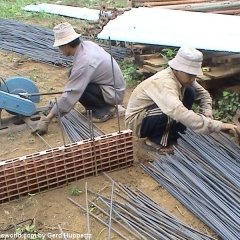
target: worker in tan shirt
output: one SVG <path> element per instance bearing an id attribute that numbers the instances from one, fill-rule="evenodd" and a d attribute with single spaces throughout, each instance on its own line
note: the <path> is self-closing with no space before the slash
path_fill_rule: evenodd
<path id="1" fill-rule="evenodd" d="M 168 62 L 169 67 L 155 74 L 139 84 L 134 90 L 131 95 L 127 106 L 125 118 L 127 127 L 133 130 L 134 135 L 140 138 L 146 138 L 143 144 L 144 149 L 166 152 L 172 151 L 168 144 L 180 137 L 178 133 L 184 133 L 187 127 L 201 134 L 208 134 L 214 132 L 219 132 L 222 130 L 230 130 L 235 136 L 239 136 L 239 131 L 236 125 L 219 121 L 213 119 L 212 112 L 212 100 L 209 93 L 199 84 L 195 81 L 196 75 L 202 75 L 202 70 L 201 68 L 203 56 L 201 52 L 193 48 L 181 47 L 174 58 Z M 202 113 L 198 114 L 191 110 L 194 101 L 198 101 Z"/>
<path id="2" fill-rule="evenodd" d="M 64 92 L 53 107 L 48 115 L 41 118 L 36 128 L 33 132 L 42 135 L 48 131 L 48 126 L 50 122 L 54 117 L 59 115 L 62 116 L 68 113 L 78 101 L 83 105 L 86 110 L 92 110 L 93 118 L 93 122 L 104 122 L 111 118 L 116 111 L 116 105 L 122 103 L 125 93 L 126 87 L 123 75 L 117 62 L 102 47 L 91 41 L 87 41 L 80 39 L 80 35 L 76 33 L 72 26 L 69 23 L 65 22 L 54 27 L 53 31 L 54 33 L 55 41 L 53 46 L 58 47 L 65 56 L 73 56 L 73 65 L 69 74 L 69 78 L 64 90 Z"/>

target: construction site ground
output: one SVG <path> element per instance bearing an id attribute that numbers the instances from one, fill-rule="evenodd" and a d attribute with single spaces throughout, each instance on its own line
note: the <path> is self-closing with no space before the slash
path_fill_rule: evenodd
<path id="1" fill-rule="evenodd" d="M 33 219 L 38 233 L 47 234 L 51 240 L 51 234 L 59 233 L 57 225 L 60 224 L 64 232 L 71 234 L 83 234 L 87 233 L 87 221 L 86 214 L 66 199 L 70 197 L 85 207 L 85 194 L 84 190 L 86 181 L 89 189 L 107 196 L 109 196 L 111 191 L 111 183 L 102 173 L 101 175 L 79 180 L 61 188 L 56 189 L 38 194 L 31 193 L 31 195 L 19 198 L 13 201 L 0 206 L 0 229 L 4 229 L 11 224 L 14 225 L 26 219 Z M 108 173 L 111 178 L 117 182 L 125 184 L 133 189 L 139 188 L 150 197 L 168 210 L 180 219 L 196 229 L 215 237 L 217 237 L 212 231 L 155 181 L 142 170 L 140 164 L 147 164 L 151 159 L 146 150 L 142 149 L 142 140 L 134 139 L 134 163 L 132 167 L 125 169 Z M 67 68 L 63 67 L 59 67 L 33 62 L 27 59 L 11 53 L 0 52 L 0 61 L 9 67 L 0 66 L 0 74 L 4 75 L 9 77 L 19 75 L 32 79 L 38 87 L 40 92 L 57 91 L 62 91 L 67 79 Z M 26 129 L 18 132 L 0 135 L 0 161 L 22 156 L 48 149 L 47 144 L 37 136 L 31 135 L 31 129 Z M 53 147 L 63 146 L 63 141 L 61 129 L 58 122 L 54 121 L 49 127 L 49 132 L 43 138 Z M 90 217 L 90 231 L 92 235 L 92 239 L 107 239 L 108 229 L 96 220 Z M 115 118 L 103 123 L 97 124 L 105 133 L 110 133 L 118 131 L 118 120 Z M 55 97 L 60 97 L 53 95 L 41 97 L 41 106 L 48 105 L 50 100 L 54 101 Z M 71 196 L 71 190 L 75 186 L 83 192 L 78 196 Z M 123 104 L 126 108 L 132 89 L 127 89 L 126 95 Z M 120 117 L 120 129 L 125 129 L 124 117 Z M 12 116 L 4 111 L 3 111 L 3 119 Z M 115 234 L 112 233 L 111 239 L 122 239 Z M 88 195 L 89 199 L 93 199 L 95 196 Z M 78 104 L 76 108 L 82 108 Z M 129 239 L 133 239 L 129 235 Z M 105 218 L 106 223 L 108 218 Z"/>

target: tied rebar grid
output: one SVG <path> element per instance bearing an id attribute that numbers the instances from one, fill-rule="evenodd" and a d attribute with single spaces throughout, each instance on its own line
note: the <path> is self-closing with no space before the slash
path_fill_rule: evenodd
<path id="1" fill-rule="evenodd" d="M 207 225 L 224 240 L 239 240 L 240 232 L 239 224 L 240 220 L 240 149 L 228 136 L 222 133 L 212 135 L 212 136 L 198 134 L 189 129 L 181 137 L 178 141 L 178 145 L 174 149 L 174 155 L 167 155 L 164 158 L 157 154 L 153 155 L 155 161 L 148 166 L 141 164 L 142 168 L 160 184 Z"/>
<path id="2" fill-rule="evenodd" d="M 91 139 L 85 140 L 67 145 L 63 147 L 59 147 L 17 158 L 0 162 L 0 204 L 19 198 L 19 196 L 24 196 L 30 193 L 37 193 L 59 187 L 76 180 L 96 175 L 102 172 L 120 169 L 132 166 L 133 162 L 133 153 L 132 130 L 124 130 L 119 133 L 113 133 L 101 136 L 95 138 L 95 153 Z"/>
<path id="3" fill-rule="evenodd" d="M 53 65 L 57 65 L 68 66 L 72 65 L 73 57 L 65 57 L 58 48 L 52 46 L 54 41 L 54 35 L 52 29 L 45 28 L 11 20 L 0 18 L 0 49 L 16 53 L 29 58 L 35 61 L 49 64 Z M 126 57 L 131 55 L 131 50 L 127 48 L 120 47 L 116 47 L 112 46 L 112 51 L 113 57 L 117 60 L 122 60 Z M 97 44 L 104 48 L 109 53 L 109 46 L 102 44 Z"/>
<path id="4" fill-rule="evenodd" d="M 213 240 L 214 238 L 197 230 L 186 224 L 165 209 L 139 189 L 134 191 L 129 187 L 120 183 L 117 183 L 106 174 L 105 175 L 111 180 L 112 184 L 110 197 L 107 197 L 88 189 L 89 194 L 88 199 L 89 203 L 84 207 L 69 197 L 67 199 L 77 206 L 85 212 L 89 211 L 87 207 L 91 205 L 93 210 L 91 210 L 90 215 L 108 228 L 108 235 L 107 239 L 110 239 L 112 232 L 116 233 L 121 239 L 142 239 L 146 240 L 151 239 L 176 240 L 174 239 L 183 240 Z M 91 197 L 99 201 L 90 200 Z"/>

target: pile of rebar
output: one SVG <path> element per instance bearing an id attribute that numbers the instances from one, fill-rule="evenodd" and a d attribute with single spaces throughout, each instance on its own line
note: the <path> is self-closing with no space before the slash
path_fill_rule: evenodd
<path id="1" fill-rule="evenodd" d="M 59 49 L 52 46 L 54 41 L 54 37 L 52 29 L 45 28 L 11 20 L 0 18 L 0 48 L 7 51 L 16 53 L 35 61 L 49 64 L 67 66 L 72 65 L 73 57 L 66 57 L 61 53 Z M 111 46 L 111 52 L 112 56 L 117 60 L 122 60 L 127 56 L 131 55 L 131 50 L 126 48 Z M 102 47 L 108 52 L 110 53 L 110 46 L 102 44 L 97 44 Z"/>
<path id="2" fill-rule="evenodd" d="M 163 158 L 158 155 L 154 155 L 155 161 L 148 166 L 142 164 L 142 168 L 147 172 L 160 184 L 215 232 L 223 239 L 230 240 L 239 239 L 240 233 L 239 223 L 240 221 L 240 149 L 228 136 L 222 133 L 211 136 L 205 135 L 200 135 L 188 129 L 185 135 L 181 135 L 178 144 L 174 149 L 174 155 L 168 155 Z"/>
<path id="3" fill-rule="evenodd" d="M 66 57 L 58 50 L 60 49 L 52 47 L 54 40 L 53 31 L 49 29 L 32 25 L 11 20 L 4 19 L 0 19 L 0 48 L 10 52 L 14 52 L 29 58 L 36 61 L 50 64 L 61 65 L 66 66 L 72 64 L 72 57 Z"/>
<path id="4" fill-rule="evenodd" d="M 90 118 L 88 119 L 77 110 L 76 109 L 72 109 L 68 114 L 64 115 L 61 119 L 63 129 L 68 138 L 71 143 L 93 138 L 106 134 L 105 132 L 104 132 L 95 125 Z M 94 129 L 98 128 L 97 129 L 97 130 Z"/>
<path id="5" fill-rule="evenodd" d="M 120 183 L 117 183 L 111 179 L 112 183 L 111 197 L 108 198 L 100 194 L 87 189 L 86 190 L 86 209 L 69 197 L 68 200 L 87 212 L 87 216 L 90 215 L 99 221 L 104 225 L 108 227 L 108 239 L 111 239 L 111 233 L 115 233 L 122 239 L 161 239 L 166 240 L 170 239 L 187 240 L 185 239 L 194 240 L 206 239 L 205 240 L 215 239 L 187 225 L 165 209 L 139 189 L 135 192 L 129 187 Z M 97 198 L 98 202 L 89 200 L 89 193 Z M 89 211 L 88 206 L 92 206 Z M 108 222 L 104 221 L 107 217 Z M 89 219 L 87 224 L 89 227 Z"/>

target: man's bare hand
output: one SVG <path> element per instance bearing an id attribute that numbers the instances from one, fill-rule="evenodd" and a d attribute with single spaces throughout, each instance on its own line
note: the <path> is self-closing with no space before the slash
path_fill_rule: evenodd
<path id="1" fill-rule="evenodd" d="M 222 123 L 222 127 L 221 130 L 224 131 L 229 131 L 235 138 L 237 144 L 239 145 L 240 143 L 240 127 L 239 127 L 236 125 L 228 123 Z"/>

